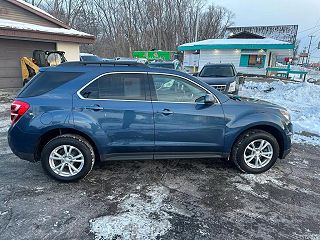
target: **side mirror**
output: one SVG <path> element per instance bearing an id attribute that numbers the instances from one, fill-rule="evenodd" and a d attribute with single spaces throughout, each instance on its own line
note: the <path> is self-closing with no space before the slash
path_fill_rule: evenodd
<path id="1" fill-rule="evenodd" d="M 213 94 L 206 94 L 204 97 L 204 103 L 207 104 L 212 104 L 216 102 L 216 99 Z"/>
<path id="2" fill-rule="evenodd" d="M 197 75 L 200 73 L 196 72 L 191 75 L 195 76 L 199 76 Z"/>

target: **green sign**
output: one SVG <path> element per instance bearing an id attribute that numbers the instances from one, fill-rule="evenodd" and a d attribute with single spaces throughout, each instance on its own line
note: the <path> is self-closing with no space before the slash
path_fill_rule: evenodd
<path id="1" fill-rule="evenodd" d="M 155 51 L 134 51 L 132 55 L 134 59 L 135 58 L 143 58 L 148 60 L 148 61 L 152 60 L 161 59 L 165 61 L 175 60 L 174 59 L 174 55 L 177 53 L 173 51 L 163 51 L 157 50 Z"/>

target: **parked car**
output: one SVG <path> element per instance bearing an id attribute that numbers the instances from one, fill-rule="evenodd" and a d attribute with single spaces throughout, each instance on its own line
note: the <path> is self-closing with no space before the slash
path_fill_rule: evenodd
<path id="1" fill-rule="evenodd" d="M 238 78 L 236 70 L 233 64 L 206 64 L 202 69 L 200 72 L 195 74 L 199 79 L 205 82 L 216 89 L 225 93 L 236 94 L 238 94 L 239 88 L 239 78 Z"/>
<path id="2" fill-rule="evenodd" d="M 43 68 L 17 96 L 11 106 L 11 126 L 8 133 L 8 142 L 14 154 L 23 159 L 34 162 L 40 161 L 46 172 L 55 179 L 63 181 L 73 181 L 85 177 L 97 161 L 137 159 L 207 158 L 220 157 L 233 161 L 241 171 L 249 173 L 261 173 L 272 167 L 278 158 L 283 158 L 289 153 L 291 146 L 292 126 L 289 113 L 282 107 L 262 101 L 227 96 L 209 85 L 186 73 L 162 68 L 150 68 L 143 64 L 128 62 L 110 62 L 95 64 L 79 62 L 68 62 L 53 68 Z"/>
<path id="3" fill-rule="evenodd" d="M 102 61 L 102 58 L 101 58 L 96 55 L 88 53 L 80 53 L 80 61 L 93 62 Z"/>
<path id="4" fill-rule="evenodd" d="M 172 61 L 155 61 L 148 64 L 149 67 L 161 68 L 165 68 L 170 69 L 177 70 L 181 71 L 182 70 L 182 66 L 180 61 L 176 60 Z"/>

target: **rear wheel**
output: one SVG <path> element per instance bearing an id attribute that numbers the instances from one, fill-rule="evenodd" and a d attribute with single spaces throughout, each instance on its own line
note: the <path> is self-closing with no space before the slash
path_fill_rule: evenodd
<path id="1" fill-rule="evenodd" d="M 236 143 L 235 143 L 231 153 L 231 158 L 235 164 L 241 171 L 249 173 L 261 173 L 266 171 L 272 167 L 275 163 L 278 158 L 279 154 L 279 145 L 275 137 L 269 133 L 262 130 L 249 130 L 240 136 Z"/>
<path id="2" fill-rule="evenodd" d="M 88 141 L 82 137 L 77 135 L 70 134 L 67 134 L 56 137 L 48 142 L 44 147 L 41 154 L 41 159 L 42 165 L 45 170 L 49 175 L 58 180 L 67 182 L 71 181 L 75 181 L 85 177 L 91 170 L 94 164 L 95 158 L 94 152 L 92 147 Z"/>

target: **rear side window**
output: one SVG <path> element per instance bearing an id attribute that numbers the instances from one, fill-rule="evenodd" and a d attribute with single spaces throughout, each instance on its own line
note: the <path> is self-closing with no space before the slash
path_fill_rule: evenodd
<path id="1" fill-rule="evenodd" d="M 110 75 L 105 75 L 99 78 L 83 89 L 80 93 L 83 98 L 96 99 L 108 99 L 131 100 L 146 100 L 145 81 L 145 74 L 108 74 Z"/>
<path id="2" fill-rule="evenodd" d="M 67 72 L 53 72 L 47 71 L 45 72 L 40 72 L 24 87 L 19 95 L 19 97 L 32 97 L 41 95 L 50 91 L 64 84 L 69 81 L 74 79 L 80 76 L 83 73 Z"/>

